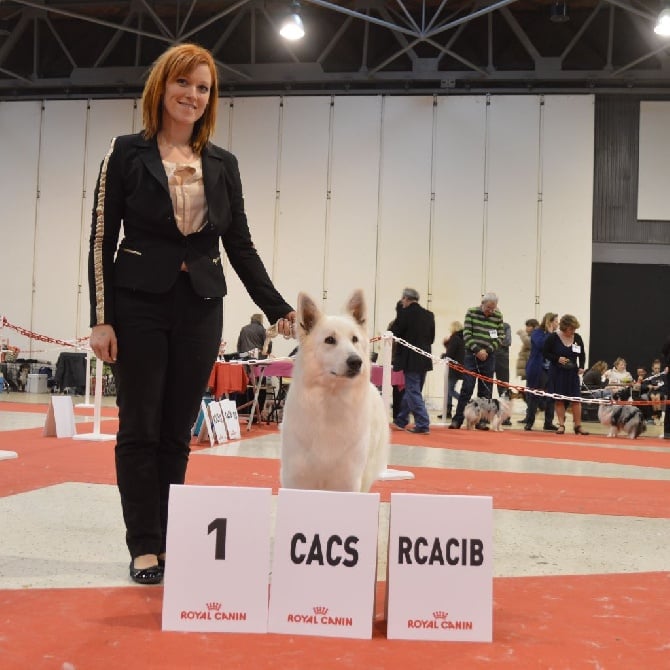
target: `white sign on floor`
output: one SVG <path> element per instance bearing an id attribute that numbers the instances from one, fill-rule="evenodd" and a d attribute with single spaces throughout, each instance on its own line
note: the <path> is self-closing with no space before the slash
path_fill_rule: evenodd
<path id="1" fill-rule="evenodd" d="M 262 633 L 267 631 L 272 490 L 263 488 L 172 485 L 170 492 L 162 623 L 163 630 L 199 632 L 233 632 Z"/>
<path id="2" fill-rule="evenodd" d="M 219 402 L 226 430 L 230 440 L 237 440 L 241 439 L 241 433 L 236 403 L 234 400 L 224 399 Z"/>
<path id="3" fill-rule="evenodd" d="M 221 406 L 220 402 L 214 401 L 209 404 L 206 411 L 211 419 L 212 430 L 213 430 L 217 443 L 222 444 L 228 442 L 228 436 L 224 416 L 224 412 Z"/>
<path id="4" fill-rule="evenodd" d="M 349 493 L 280 489 L 278 497 L 268 630 L 277 633 L 370 639 L 372 634 L 376 580 L 379 494 Z"/>
<path id="5" fill-rule="evenodd" d="M 493 527 L 492 497 L 480 496 L 428 495 L 391 493 L 387 596 L 387 638 L 403 639 L 492 642 Z"/>
<path id="6" fill-rule="evenodd" d="M 43 431 L 43 436 L 55 436 L 59 438 L 67 437 L 70 438 L 76 435 L 76 427 L 73 402 L 71 396 L 57 396 L 55 395 L 51 397 Z"/>

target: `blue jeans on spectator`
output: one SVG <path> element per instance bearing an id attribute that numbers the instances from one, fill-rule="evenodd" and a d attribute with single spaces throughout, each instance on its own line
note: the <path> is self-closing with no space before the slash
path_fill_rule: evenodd
<path id="1" fill-rule="evenodd" d="M 457 402 L 460 398 L 460 394 L 455 388 L 455 387 L 459 380 L 454 373 L 450 371 L 448 379 L 447 406 L 447 412 L 450 413 L 452 412 L 452 406 L 454 398 Z"/>
<path id="2" fill-rule="evenodd" d="M 492 379 L 495 369 L 495 354 L 489 354 L 488 358 L 484 361 L 480 361 L 472 352 L 466 352 L 464 359 L 464 369 L 474 372 Z M 469 374 L 465 373 L 456 410 L 452 422 L 458 425 L 462 424 L 464 417 L 463 412 L 466 405 L 471 398 L 477 378 Z M 479 397 L 492 398 L 493 382 L 479 380 Z"/>
<path id="3" fill-rule="evenodd" d="M 405 385 L 405 392 L 401 404 L 400 410 L 397 415 L 395 420 L 395 424 L 403 428 L 409 423 L 409 414 L 413 413 L 416 428 L 421 429 L 428 429 L 430 422 L 423 398 L 422 394 L 422 390 L 426 376 L 426 372 L 412 372 L 404 371 Z"/>

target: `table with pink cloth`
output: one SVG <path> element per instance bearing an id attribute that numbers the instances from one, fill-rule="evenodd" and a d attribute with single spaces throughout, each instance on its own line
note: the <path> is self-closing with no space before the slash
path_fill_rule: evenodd
<path id="1" fill-rule="evenodd" d="M 247 425 L 247 430 L 250 430 L 255 415 L 257 419 L 259 415 L 258 406 L 258 401 L 261 388 L 264 379 L 270 377 L 277 377 L 281 380 L 284 378 L 291 378 L 293 370 L 293 360 L 260 360 L 256 361 L 247 361 L 249 372 L 250 380 L 254 387 L 254 400 L 251 408 L 249 421 Z M 383 366 L 379 365 L 371 365 L 371 371 L 370 375 L 371 381 L 375 386 L 381 387 L 383 376 Z M 391 380 L 391 384 L 394 386 L 404 387 L 404 373 L 401 371 L 392 371 Z M 280 382 L 280 388 L 284 385 Z"/>

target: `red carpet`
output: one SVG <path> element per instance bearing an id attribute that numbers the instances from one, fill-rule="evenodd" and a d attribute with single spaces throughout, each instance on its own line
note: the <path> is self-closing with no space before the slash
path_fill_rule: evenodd
<path id="1" fill-rule="evenodd" d="M 341 670 L 345 668 L 372 670 L 415 669 L 524 668 L 652 670 L 669 667 L 670 576 L 666 573 L 656 574 L 497 579 L 494 583 L 494 638 L 492 643 L 451 643 L 387 640 L 382 619 L 384 584 L 378 586 L 377 617 L 372 640 L 349 640 L 301 636 L 179 633 L 161 631 L 162 588 L 158 587 L 43 591 L 1 591 L 3 641 L 0 647 L 0 666 L 5 670 L 83 670 L 224 668 L 231 670 L 289 669 L 294 670 Z"/>

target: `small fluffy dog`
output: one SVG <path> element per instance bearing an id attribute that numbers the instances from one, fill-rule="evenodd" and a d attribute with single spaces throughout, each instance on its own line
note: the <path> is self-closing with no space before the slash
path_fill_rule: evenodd
<path id="1" fill-rule="evenodd" d="M 471 431 L 479 421 L 488 421 L 491 425 L 492 430 L 497 431 L 503 431 L 501 423 L 511 416 L 510 402 L 508 398 L 503 397 L 499 399 L 489 399 L 476 397 L 470 400 L 467 404 L 464 410 L 464 416 L 467 428 Z"/>
<path id="2" fill-rule="evenodd" d="M 20 368 L 16 379 L 18 391 L 25 392 L 27 387 L 28 375 L 31 367 L 23 364 Z"/>
<path id="3" fill-rule="evenodd" d="M 346 316 L 325 316 L 308 295 L 299 293 L 297 308 L 297 331 L 299 346 L 294 365 L 292 382 L 285 403 L 281 435 L 281 486 L 289 488 L 357 492 L 367 492 L 382 471 L 386 468 L 390 438 L 387 414 L 380 393 L 370 382 L 370 365 L 369 340 L 365 327 L 366 307 L 362 291 L 356 290 L 348 301 Z"/>
<path id="4" fill-rule="evenodd" d="M 637 407 L 631 405 L 601 404 L 598 409 L 598 417 L 601 424 L 609 427 L 608 437 L 615 437 L 621 432 L 626 433 L 630 439 L 636 439 L 640 434 L 646 430 L 645 422 L 641 410 Z"/>

